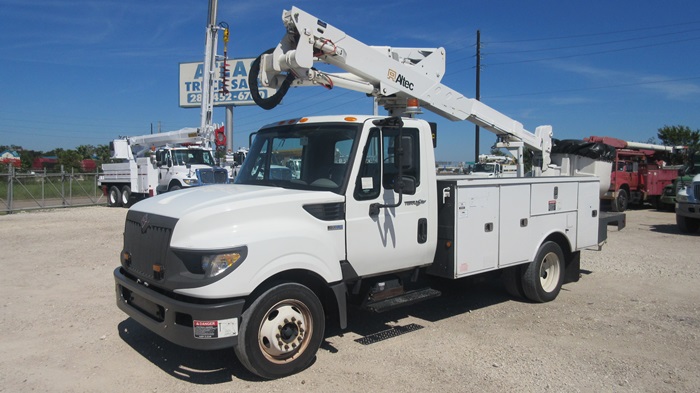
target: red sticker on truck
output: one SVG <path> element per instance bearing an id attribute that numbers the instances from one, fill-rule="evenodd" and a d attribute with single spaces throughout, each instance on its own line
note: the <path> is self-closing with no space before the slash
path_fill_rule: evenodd
<path id="1" fill-rule="evenodd" d="M 193 323 L 193 327 L 194 337 L 200 339 L 212 339 L 236 336 L 238 333 L 238 318 L 232 318 L 232 319 L 208 321 L 194 320 Z"/>

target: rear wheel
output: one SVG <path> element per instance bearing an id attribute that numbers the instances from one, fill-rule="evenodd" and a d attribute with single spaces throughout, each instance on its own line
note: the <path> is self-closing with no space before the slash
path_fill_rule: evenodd
<path id="1" fill-rule="evenodd" d="M 255 299 L 248 309 L 243 313 L 238 344 L 235 348 L 236 356 L 248 370 L 263 378 L 272 379 L 288 376 L 303 370 L 311 364 L 322 341 L 325 327 L 325 317 L 322 305 L 317 296 L 308 287 L 295 283 L 285 283 L 273 287 Z"/>
<path id="2" fill-rule="evenodd" d="M 113 207 L 117 207 L 121 206 L 121 193 L 120 189 L 116 186 L 111 186 L 109 190 L 108 197 L 108 206 Z"/>
<path id="3" fill-rule="evenodd" d="M 131 191 L 130 186 L 126 185 L 122 187 L 121 194 L 121 203 L 123 207 L 129 207 L 130 205 Z"/>
<path id="4" fill-rule="evenodd" d="M 554 242 L 548 241 L 541 246 L 534 261 L 528 264 L 523 274 L 522 279 L 523 291 L 526 297 L 531 301 L 540 303 L 552 301 L 556 298 L 560 290 L 564 280 L 564 255 L 559 245 Z"/>
<path id="5" fill-rule="evenodd" d="M 504 269 L 501 278 L 507 293 L 516 298 L 524 298 L 525 296 L 522 285 L 522 266 L 518 265 Z"/>

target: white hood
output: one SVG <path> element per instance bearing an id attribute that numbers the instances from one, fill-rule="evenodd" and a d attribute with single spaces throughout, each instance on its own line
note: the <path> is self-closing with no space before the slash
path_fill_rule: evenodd
<path id="1" fill-rule="evenodd" d="M 293 231 L 303 222 L 316 219 L 302 209 L 305 204 L 339 203 L 344 201 L 344 197 L 330 192 L 285 189 L 274 187 L 243 185 L 209 185 L 166 193 L 136 203 L 131 209 L 157 215 L 161 215 L 178 219 L 171 241 L 171 247 L 189 249 L 223 249 L 248 244 L 257 240 L 250 237 L 258 237 L 263 233 L 277 232 L 281 230 Z"/>

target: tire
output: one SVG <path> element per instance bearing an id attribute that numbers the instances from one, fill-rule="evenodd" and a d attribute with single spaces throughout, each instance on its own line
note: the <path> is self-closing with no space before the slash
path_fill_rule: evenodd
<path id="1" fill-rule="evenodd" d="M 180 185 L 176 184 L 171 186 L 170 186 L 168 190 L 169 191 L 176 191 L 181 189 Z"/>
<path id="2" fill-rule="evenodd" d="M 564 280 L 564 255 L 559 245 L 554 242 L 549 241 L 542 244 L 534 261 L 528 264 L 522 276 L 522 284 L 524 293 L 526 298 L 534 302 L 541 303 L 552 301 L 557 297 Z"/>
<path id="3" fill-rule="evenodd" d="M 522 284 L 522 266 L 513 266 L 503 270 L 501 278 L 507 293 L 513 297 L 521 299 L 525 297 Z"/>
<path id="4" fill-rule="evenodd" d="M 127 209 L 130 205 L 131 191 L 130 186 L 126 185 L 122 187 L 121 194 L 121 205 Z"/>
<path id="5" fill-rule="evenodd" d="M 629 197 L 628 192 L 624 189 L 619 189 L 618 192 L 617 197 L 611 204 L 611 209 L 616 212 L 623 212 L 627 210 L 629 203 Z"/>
<path id="6" fill-rule="evenodd" d="M 685 216 L 676 215 L 676 222 L 681 232 L 686 233 L 693 233 L 697 232 L 700 228 L 700 220 L 696 218 L 684 217 Z"/>
<path id="7" fill-rule="evenodd" d="M 257 297 L 243 314 L 235 353 L 242 364 L 251 372 L 263 378 L 274 379 L 289 376 L 305 369 L 312 363 L 324 337 L 325 319 L 323 307 L 317 296 L 307 287 L 294 283 L 285 283 L 273 287 Z"/>
<path id="8" fill-rule="evenodd" d="M 109 190 L 108 197 L 108 206 L 111 207 L 117 207 L 121 206 L 121 193 L 120 189 L 116 186 L 111 186 Z"/>

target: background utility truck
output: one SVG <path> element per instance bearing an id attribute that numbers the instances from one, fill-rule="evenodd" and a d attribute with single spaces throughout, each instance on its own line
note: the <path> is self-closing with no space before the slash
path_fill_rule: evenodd
<path id="1" fill-rule="evenodd" d="M 303 117 L 267 126 L 258 131 L 234 185 L 201 187 L 143 201 L 130 209 L 126 219 L 121 264 L 115 271 L 117 305 L 140 324 L 178 345 L 199 349 L 233 348 L 244 367 L 264 378 L 279 378 L 301 371 L 311 364 L 323 339 L 327 321 L 346 329 L 349 306 L 379 312 L 441 295 L 429 285 L 432 280 L 453 280 L 489 272 L 500 273 L 509 293 L 540 303 L 555 299 L 565 281 L 578 281 L 581 249 L 598 249 L 606 237 L 606 222 L 599 208 L 600 194 L 608 189 L 611 163 L 551 151 L 551 127 L 540 127 L 535 135 L 523 129 L 522 125 L 473 99 L 469 99 L 439 83 L 446 63 L 444 49 L 424 49 L 373 47 L 362 44 L 331 25 L 295 7 L 282 14 L 287 33 L 276 49 L 265 52 L 253 64 L 250 81 L 281 87 L 276 96 L 255 100 L 267 108 L 273 108 L 290 85 L 340 85 L 376 95 L 391 116 L 348 116 Z M 521 157 L 524 146 L 543 154 L 540 176 L 485 179 L 435 175 L 434 146 L 437 125 L 413 118 L 417 102 L 451 120 L 469 120 L 497 134 L 504 145 Z M 312 68 L 314 61 L 322 61 L 348 71 L 343 74 L 331 74 Z M 619 215 L 618 226 L 624 225 L 624 216 Z M 287 163 L 299 168 L 295 174 Z"/>
<path id="2" fill-rule="evenodd" d="M 473 176 L 482 177 L 513 177 L 517 176 L 517 165 L 513 162 L 513 158 L 504 156 L 494 155 L 480 155 L 478 161 L 474 166 L 472 170 L 469 174 Z"/>
<path id="3" fill-rule="evenodd" d="M 689 183 L 691 183 L 694 176 L 700 174 L 700 153 L 695 152 L 691 154 L 686 165 L 679 169 L 676 177 L 671 184 L 667 185 L 664 189 L 664 193 L 660 200 L 661 200 L 662 205 L 671 207 L 669 210 L 673 211 L 676 201 L 676 196 L 680 189 L 687 187 Z"/>
<path id="4" fill-rule="evenodd" d="M 196 128 L 185 128 L 176 131 L 117 139 L 110 143 L 113 159 L 122 162 L 102 164 L 102 173 L 98 179 L 98 185 L 108 199 L 108 205 L 112 207 L 119 206 L 128 207 L 134 199 L 140 199 L 170 191 L 207 184 L 228 183 L 228 174 L 226 170 L 217 166 L 211 148 L 205 143 L 205 139 Z"/>
<path id="5" fill-rule="evenodd" d="M 685 233 L 692 233 L 700 230 L 700 174 L 694 176 L 689 184 L 685 183 L 680 189 L 676 196 L 676 221 L 680 230 Z"/>
<path id="6" fill-rule="evenodd" d="M 664 187 L 672 183 L 678 174 L 678 168 L 666 167 L 663 161 L 670 153 L 674 152 L 677 148 L 661 145 L 626 141 L 610 137 L 592 136 L 584 139 L 587 141 L 606 144 L 615 148 L 616 154 L 611 175 L 610 189 L 603 195 L 603 199 L 610 200 L 612 211 L 622 212 L 626 210 L 629 205 L 640 205 L 647 202 L 658 208 L 661 204 L 660 199 L 663 194 Z"/>

